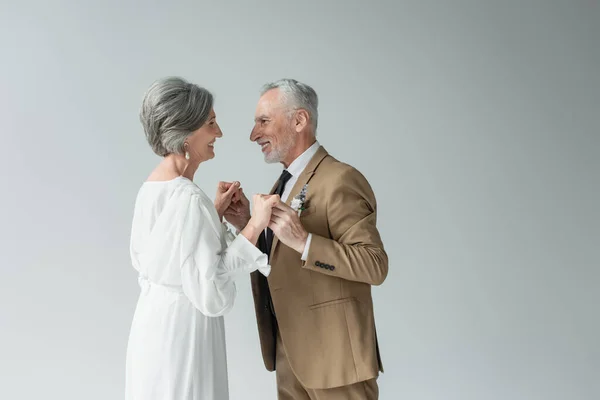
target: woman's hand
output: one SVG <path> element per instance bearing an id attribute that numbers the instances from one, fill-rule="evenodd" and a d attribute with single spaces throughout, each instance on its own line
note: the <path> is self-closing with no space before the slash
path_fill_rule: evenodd
<path id="1" fill-rule="evenodd" d="M 248 199 L 245 195 L 241 186 L 233 197 L 229 207 L 225 210 L 224 215 L 225 219 L 231 224 L 240 232 L 248 223 L 251 217 L 250 210 L 250 203 Z"/>
<path id="2" fill-rule="evenodd" d="M 252 216 L 248 223 L 240 233 L 242 235 L 248 239 L 251 243 L 256 244 L 261 233 L 265 230 L 271 219 L 271 215 L 273 208 L 280 201 L 280 197 L 277 195 L 260 195 L 256 194 L 253 198 Z"/>
<path id="3" fill-rule="evenodd" d="M 248 224 L 253 226 L 261 231 L 265 229 L 268 225 L 270 221 L 273 208 L 279 203 L 280 199 L 280 195 L 262 195 L 258 194 L 253 196 L 252 216 Z"/>
<path id="4" fill-rule="evenodd" d="M 237 193 L 240 187 L 240 183 L 236 181 L 232 183 L 228 182 L 219 182 L 215 199 L 214 204 L 220 219 L 222 222 L 225 212 L 230 205 L 235 195 L 237 199 L 238 194 Z"/>

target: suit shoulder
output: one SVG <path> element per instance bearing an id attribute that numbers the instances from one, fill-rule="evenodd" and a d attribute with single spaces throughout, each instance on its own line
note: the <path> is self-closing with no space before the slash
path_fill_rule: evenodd
<path id="1" fill-rule="evenodd" d="M 337 181 L 341 184 L 348 182 L 359 182 L 368 184 L 368 180 L 366 178 L 358 169 L 347 163 L 340 161 L 333 157 L 334 156 L 329 155 L 324 161 L 324 165 L 326 171 L 328 175 L 335 176 Z"/>
<path id="2" fill-rule="evenodd" d="M 347 163 L 338 160 L 331 156 L 328 156 L 322 165 L 323 168 L 320 180 L 320 186 L 328 198 L 338 202 L 341 199 L 355 199 L 360 204 L 367 204 L 369 209 L 375 210 L 377 202 L 373 189 L 367 179 L 358 169 Z"/>

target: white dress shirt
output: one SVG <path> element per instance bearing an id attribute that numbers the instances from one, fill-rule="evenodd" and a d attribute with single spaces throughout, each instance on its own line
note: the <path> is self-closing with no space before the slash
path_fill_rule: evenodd
<path id="1" fill-rule="evenodd" d="M 281 201 L 286 202 L 290 194 L 290 193 L 298 179 L 305 169 L 310 161 L 317 152 L 320 146 L 319 142 L 317 141 L 290 164 L 287 170 L 292 176 L 286 184 L 285 189 L 281 196 Z M 302 261 L 306 261 L 312 237 L 311 233 L 309 233 L 306 242 L 304 251 L 301 257 Z"/>

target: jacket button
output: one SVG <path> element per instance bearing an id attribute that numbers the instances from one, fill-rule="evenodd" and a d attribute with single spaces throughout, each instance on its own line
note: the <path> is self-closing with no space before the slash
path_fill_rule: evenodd
<path id="1" fill-rule="evenodd" d="M 315 264 L 316 266 L 321 267 L 322 265 L 320 261 L 316 261 Z"/>
<path id="2" fill-rule="evenodd" d="M 330 270 L 333 271 L 335 268 L 335 266 L 330 266 Z"/>

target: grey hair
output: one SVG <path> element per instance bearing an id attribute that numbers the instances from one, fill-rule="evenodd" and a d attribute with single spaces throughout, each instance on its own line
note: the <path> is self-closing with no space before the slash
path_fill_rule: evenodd
<path id="1" fill-rule="evenodd" d="M 309 119 L 315 135 L 317 130 L 318 120 L 318 96 L 314 89 L 308 85 L 293 79 L 281 79 L 271 83 L 264 84 L 260 95 L 264 95 L 268 91 L 274 89 L 279 89 L 287 106 L 290 110 L 303 109 L 307 111 L 309 115 Z"/>
<path id="2" fill-rule="evenodd" d="M 198 129 L 207 121 L 214 102 L 213 95 L 207 90 L 178 77 L 167 77 L 154 82 L 147 91 L 144 97 L 139 117 L 144 129 L 147 140 L 154 152 L 158 155 L 163 157 L 169 154 L 183 154 L 185 140 L 190 134 Z"/>

